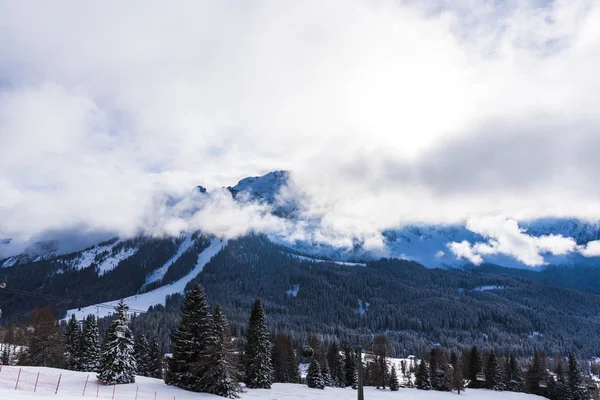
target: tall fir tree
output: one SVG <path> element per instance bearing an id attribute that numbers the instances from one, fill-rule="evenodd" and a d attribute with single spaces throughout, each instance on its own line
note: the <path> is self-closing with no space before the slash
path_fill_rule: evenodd
<path id="1" fill-rule="evenodd" d="M 273 371 L 271 363 L 271 344 L 269 340 L 269 333 L 263 308 L 261 302 L 257 299 L 254 303 L 251 312 L 247 332 L 247 341 L 244 356 L 244 365 L 246 386 L 249 388 L 257 388 L 270 389 L 272 384 L 273 376 Z"/>
<path id="2" fill-rule="evenodd" d="M 585 385 L 583 385 L 582 377 L 577 364 L 577 361 L 573 353 L 570 353 L 568 360 L 567 381 L 568 391 L 570 396 L 568 400 L 582 400 L 590 398 L 588 391 Z"/>
<path id="3" fill-rule="evenodd" d="M 300 378 L 299 374 L 298 363 L 294 349 L 291 341 L 289 335 L 282 333 L 276 334 L 276 336 L 272 352 L 273 377 L 275 382 L 286 383 L 299 383 Z"/>
<path id="4" fill-rule="evenodd" d="M 139 333 L 134 336 L 134 355 L 136 360 L 137 368 L 136 375 L 145 376 L 149 376 L 149 346 L 147 340 L 143 334 Z"/>
<path id="5" fill-rule="evenodd" d="M 41 309 L 33 311 L 29 319 L 29 325 L 32 329 L 27 333 L 26 338 L 27 346 L 23 348 L 21 353 L 18 358 L 21 365 L 39 366 L 61 368 L 65 365 L 64 349 L 61 331 L 53 312 L 48 306 Z"/>
<path id="6" fill-rule="evenodd" d="M 334 386 L 333 383 L 331 372 L 327 359 L 325 358 L 320 365 L 321 365 L 321 373 L 325 386 L 328 387 Z"/>
<path id="7" fill-rule="evenodd" d="M 81 370 L 91 372 L 97 372 L 100 364 L 100 360 L 101 350 L 100 345 L 98 324 L 94 315 L 90 314 L 86 318 L 83 325 L 80 348 L 81 348 Z"/>
<path id="8" fill-rule="evenodd" d="M 324 389 L 326 386 L 321 373 L 321 368 L 318 362 L 316 357 L 313 357 L 309 365 L 306 378 L 308 388 L 319 389 Z"/>
<path id="9" fill-rule="evenodd" d="M 493 351 L 489 355 L 484 369 L 485 379 L 485 387 L 491 390 L 502 390 L 503 382 L 500 368 L 497 357 Z"/>
<path id="10" fill-rule="evenodd" d="M 331 373 L 332 381 L 333 386 L 340 387 L 345 387 L 345 378 L 343 357 L 342 357 L 340 348 L 336 342 L 333 342 L 329 347 L 327 353 L 327 359 Z"/>
<path id="11" fill-rule="evenodd" d="M 201 355 L 205 350 L 209 342 L 209 337 L 213 332 L 213 320 L 210 314 L 204 291 L 200 285 L 195 285 L 185 296 L 181 306 L 181 319 L 178 327 L 171 337 L 172 345 L 172 357 L 168 359 L 167 369 L 164 380 L 166 384 L 180 387 L 187 390 L 201 391 L 202 387 L 198 387 L 198 379 L 191 367 L 198 369 Z"/>
<path id="12" fill-rule="evenodd" d="M 516 392 L 522 392 L 524 388 L 523 378 L 523 374 L 518 365 L 515 357 L 511 354 L 506 365 L 504 376 L 504 382 L 505 390 Z"/>
<path id="13" fill-rule="evenodd" d="M 129 318 L 127 314 L 129 308 L 122 299 L 115 308 L 115 318 L 110 325 L 107 331 L 102 347 L 102 352 L 100 365 L 98 375 L 98 380 L 106 384 L 115 383 L 121 384 L 135 382 L 135 375 L 137 368 L 134 352 L 134 346 L 132 334 L 129 325 Z"/>
<path id="14" fill-rule="evenodd" d="M 425 360 L 421 360 L 417 368 L 415 375 L 415 385 L 417 389 L 426 390 L 431 390 L 432 388 L 430 381 L 429 370 L 427 364 Z"/>
<path id="15" fill-rule="evenodd" d="M 81 342 L 82 332 L 79 323 L 73 313 L 66 326 L 64 338 L 66 353 L 66 364 L 67 369 L 75 371 L 81 370 L 81 350 L 82 352 Z"/>
<path id="16" fill-rule="evenodd" d="M 149 357 L 148 376 L 153 378 L 162 379 L 163 377 L 163 356 L 156 338 L 154 338 L 151 343 L 149 347 Z"/>
<path id="17" fill-rule="evenodd" d="M 571 398 L 570 395 L 564 368 L 562 360 L 559 358 L 556 368 L 555 372 L 555 376 L 549 379 L 548 386 L 548 397 L 552 400 L 567 400 Z"/>
<path id="18" fill-rule="evenodd" d="M 481 357 L 478 350 L 476 346 L 473 346 L 470 352 L 469 357 L 468 371 L 469 387 L 474 388 L 478 388 L 482 386 L 480 382 L 478 381 L 477 376 L 482 370 Z"/>
<path id="19" fill-rule="evenodd" d="M 545 355 L 539 351 L 534 354 L 532 365 L 531 363 L 530 367 L 527 372 L 527 382 L 526 389 L 527 393 L 536 394 L 536 395 L 545 396 L 547 395 L 547 384 L 548 376 L 546 368 Z"/>
<path id="20" fill-rule="evenodd" d="M 389 387 L 391 391 L 398 391 L 400 386 L 399 383 L 395 367 L 393 364 L 390 372 L 389 383 Z"/>
<path id="21" fill-rule="evenodd" d="M 241 387 L 236 379 L 237 371 L 234 358 L 234 351 L 231 344 L 231 335 L 229 326 L 222 311 L 221 306 L 217 304 L 213 316 L 212 332 L 208 338 L 209 342 L 203 351 L 197 364 L 192 366 L 198 379 L 198 388 L 204 392 L 230 398 L 237 398 L 242 391 Z"/>

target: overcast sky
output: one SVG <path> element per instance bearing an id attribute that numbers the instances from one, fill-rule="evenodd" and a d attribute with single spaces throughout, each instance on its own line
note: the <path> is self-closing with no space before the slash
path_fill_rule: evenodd
<path id="1" fill-rule="evenodd" d="M 600 217 L 600 41 L 600 0 L 536 1 L 403 1 L 399 0 L 207 1 L 0 1 L 0 236 L 26 240 L 46 232 L 73 229 L 131 234 L 141 230 L 174 233 L 190 225 L 180 214 L 175 219 L 163 210 L 165 196 L 182 197 L 200 183 L 210 189 L 234 184 L 241 178 L 283 168 L 292 171 L 295 184 L 308 201 L 310 212 L 320 216 L 336 234 L 370 237 L 385 228 L 411 222 L 455 223 L 500 217 L 500 221 L 550 216 Z M 283 229 L 277 219 L 261 217 L 260 206 L 244 211 L 222 199 L 194 221 L 202 228 L 234 236 L 248 228 Z"/>

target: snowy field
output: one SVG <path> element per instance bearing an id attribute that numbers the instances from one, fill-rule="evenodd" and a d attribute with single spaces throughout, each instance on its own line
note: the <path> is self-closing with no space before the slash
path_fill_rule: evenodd
<path id="1" fill-rule="evenodd" d="M 132 384 L 111 386 L 97 385 L 94 373 L 76 372 L 57 369 L 34 367 L 23 367 L 19 378 L 19 367 L 3 366 L 0 372 L 0 400 L 13 400 L 55 399 L 74 400 L 82 397 L 89 398 L 124 400 L 173 400 L 224 399 L 218 396 L 188 392 L 164 384 L 162 380 L 140 377 Z M 241 396 L 241 399 L 269 400 L 324 400 L 328 399 L 343 400 L 356 399 L 357 392 L 351 389 L 327 388 L 323 390 L 310 389 L 304 385 L 288 384 L 274 384 L 272 390 L 249 390 Z M 401 389 L 397 392 L 383 391 L 372 388 L 365 388 L 365 399 L 382 400 L 390 399 L 433 400 L 457 399 L 456 394 L 410 389 Z M 487 400 L 527 400 L 542 399 L 537 396 L 516 393 L 481 390 L 467 390 L 458 399 Z M 19 383 L 15 391 L 18 378 Z"/>

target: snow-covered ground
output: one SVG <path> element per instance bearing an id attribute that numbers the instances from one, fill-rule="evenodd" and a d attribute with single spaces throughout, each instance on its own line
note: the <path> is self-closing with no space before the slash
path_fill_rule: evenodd
<path id="1" fill-rule="evenodd" d="M 304 256 L 288 253 L 289 256 L 296 259 L 312 262 L 319 263 L 331 262 L 339 265 L 352 266 L 364 267 L 367 265 L 364 263 L 350 262 L 342 261 L 338 261 L 328 260 L 310 257 Z"/>
<path id="2" fill-rule="evenodd" d="M 3 366 L 0 372 L 0 399 L 14 400 L 40 400 L 49 399 L 74 400 L 82 397 L 89 398 L 124 400 L 188 400 L 209 399 L 216 400 L 224 398 L 212 395 L 189 392 L 173 387 L 165 385 L 163 381 L 151 378 L 137 377 L 136 382 L 132 384 L 110 386 L 98 385 L 94 373 L 76 372 L 56 369 L 36 367 L 23 367 L 17 388 L 15 389 L 20 367 Z M 327 400 L 331 399 L 342 400 L 356 399 L 357 392 L 351 389 L 327 388 L 323 390 L 309 389 L 306 385 L 294 384 L 274 384 L 271 390 L 249 389 L 242 395 L 240 399 L 271 400 Z M 457 398 L 455 393 L 424 391 L 413 389 L 402 389 L 398 392 L 384 391 L 369 387 L 365 389 L 365 399 L 370 400 L 405 399 L 410 400 L 449 400 Z M 468 390 L 461 394 L 462 398 L 477 400 L 527 400 L 542 399 L 537 396 L 507 392 L 496 392 L 485 390 Z M 38 378 L 37 387 L 34 385 Z"/>
<path id="3" fill-rule="evenodd" d="M 151 306 L 158 304 L 165 304 L 165 299 L 167 295 L 178 293 L 183 293 L 185 286 L 201 272 L 203 268 L 211 259 L 215 255 L 226 246 L 227 241 L 223 240 L 214 239 L 211 243 L 198 257 L 198 261 L 192 271 L 177 281 L 169 285 L 163 286 L 149 292 L 124 298 L 125 302 L 129 307 L 132 313 L 137 313 L 144 312 Z M 84 319 L 89 314 L 96 314 L 100 317 L 104 317 L 113 313 L 113 308 L 119 301 L 119 299 L 99 304 L 95 304 L 78 309 L 67 310 L 67 319 L 74 313 L 78 320 Z"/>

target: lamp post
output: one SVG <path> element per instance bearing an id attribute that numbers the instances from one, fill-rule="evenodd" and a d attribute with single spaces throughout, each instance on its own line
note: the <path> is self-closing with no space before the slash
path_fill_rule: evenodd
<path id="1" fill-rule="evenodd" d="M 358 361 L 357 367 L 358 371 L 358 400 L 364 400 L 363 379 L 363 371 L 362 354 L 362 350 L 359 346 L 356 350 L 357 357 Z"/>

